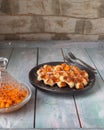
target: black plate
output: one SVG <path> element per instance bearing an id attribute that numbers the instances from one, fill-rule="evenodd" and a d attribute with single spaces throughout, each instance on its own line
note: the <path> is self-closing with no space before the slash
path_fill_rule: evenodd
<path id="1" fill-rule="evenodd" d="M 36 73 L 38 69 L 42 66 L 46 64 L 53 65 L 61 64 L 62 63 L 66 63 L 64 62 L 46 62 L 48 63 L 44 63 L 37 66 L 32 69 L 29 73 L 29 79 L 31 84 L 35 87 L 43 91 L 52 92 L 52 93 L 67 94 L 71 94 L 82 93 L 92 88 L 95 82 L 95 76 L 94 72 L 93 72 L 89 69 L 79 64 L 75 63 L 69 63 L 78 67 L 82 70 L 86 70 L 88 72 L 89 76 L 89 82 L 85 88 L 78 90 L 74 88 L 70 88 L 67 86 L 64 88 L 60 88 L 56 85 L 53 86 L 55 87 L 51 87 L 47 85 L 45 85 L 43 81 L 38 81 L 37 78 L 37 73 Z M 68 62 L 67 64 L 69 64 Z"/>

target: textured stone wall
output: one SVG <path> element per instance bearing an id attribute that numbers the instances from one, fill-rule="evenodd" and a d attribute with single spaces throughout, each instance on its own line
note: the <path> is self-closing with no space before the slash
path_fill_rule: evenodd
<path id="1" fill-rule="evenodd" d="M 83 41 L 91 41 L 104 40 L 104 0 L 0 0 L 0 40 L 4 40 L 2 39 L 9 40 L 50 40 L 62 40 Z"/>

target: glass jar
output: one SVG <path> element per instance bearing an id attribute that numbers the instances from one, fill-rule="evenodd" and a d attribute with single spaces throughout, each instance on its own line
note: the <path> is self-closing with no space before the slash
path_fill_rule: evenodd
<path id="1" fill-rule="evenodd" d="M 0 57 L 0 113 L 10 112 L 16 110 L 20 108 L 24 105 L 30 100 L 31 96 L 32 92 L 31 94 L 31 89 L 26 85 L 22 83 L 20 83 L 12 76 L 11 75 L 7 70 L 6 67 L 8 63 L 8 59 L 3 57 Z"/>
<path id="2" fill-rule="evenodd" d="M 8 59 L 3 57 L 0 57 L 0 87 L 1 87 L 7 84 L 7 85 L 14 84 L 18 85 L 18 83 L 14 77 L 10 75 L 6 69 L 6 67 L 8 63 Z"/>

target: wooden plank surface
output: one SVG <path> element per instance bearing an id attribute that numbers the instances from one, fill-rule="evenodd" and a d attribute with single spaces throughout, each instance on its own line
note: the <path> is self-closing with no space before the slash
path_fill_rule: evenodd
<path id="1" fill-rule="evenodd" d="M 78 128 L 80 127 L 79 124 L 78 118 L 76 112 L 74 101 L 72 96 L 65 96 L 67 97 L 60 95 L 62 96 L 54 95 L 47 93 L 39 91 L 37 91 L 37 95 L 36 110 L 36 117 L 35 128 Z M 49 48 L 45 49 L 46 48 L 41 48 L 39 51 L 39 64 L 47 62 L 58 61 L 63 61 L 62 52 L 61 54 L 61 49 L 53 49 Z"/>
<path id="2" fill-rule="evenodd" d="M 47 128 L 38 129 L 32 128 L 34 129 L 29 129 L 28 130 L 81 130 L 83 129 L 78 128 L 79 129 L 73 128 L 70 129 L 66 128 L 60 128 L 62 129 L 54 128 L 49 128 L 45 129 Z M 96 129 L 91 128 L 87 129 L 86 128 L 84 129 L 83 130 L 104 130 L 104 129 L 98 128 L 94 128 Z M 19 129 L 14 128 L 16 129 L 11 128 L 13 129 L 11 130 L 17 130 Z M 23 129 L 20 128 L 19 130 L 20 130 L 24 130 Z M 5 129 L 0 129 L 3 130 L 7 130 Z M 27 129 L 24 129 L 25 130 L 27 130 Z"/>
<path id="3" fill-rule="evenodd" d="M 77 107 L 81 123 L 82 128 L 104 128 L 104 82 L 99 75 L 98 73 L 96 76 L 96 82 L 93 88 L 89 91 L 83 94 L 76 96 L 75 97 Z M 95 66 L 91 63 L 94 58 L 91 60 L 87 53 L 83 48 L 83 50 L 81 49 L 72 49 L 70 50 L 80 58 L 84 60 L 91 65 Z M 66 55 L 68 53 L 70 49 L 67 49 L 65 50 L 64 51 Z M 92 48 L 91 51 L 90 53 L 92 53 Z M 95 61 L 97 61 L 96 59 Z"/>
<path id="4" fill-rule="evenodd" d="M 8 65 L 8 69 L 7 67 L 8 73 L 9 71 L 12 76 L 13 76 L 20 82 L 26 83 L 30 88 L 31 86 L 32 93 L 32 97 L 30 101 L 30 102 L 27 103 L 24 107 L 17 111 L 11 113 L 5 114 L 0 114 L 0 128 L 33 128 L 34 124 L 34 111 L 35 95 L 35 90 L 31 85 L 29 82 L 28 75 L 29 72 L 31 68 L 35 66 L 36 65 L 36 61 L 37 51 L 36 49 L 14 49 L 14 50 L 11 57 L 10 61 Z"/>
<path id="5" fill-rule="evenodd" d="M 95 130 L 102 130 L 96 128 L 104 128 L 104 74 L 104 53 L 103 48 L 99 47 L 101 48 L 96 49 L 96 48 L 87 49 L 71 48 L 63 49 L 64 55 L 67 55 L 68 52 L 71 51 L 76 55 L 94 67 L 98 69 L 98 73 L 96 76 L 96 82 L 93 88 L 89 91 L 85 93 L 78 96 L 75 96 L 75 102 L 74 103 L 73 97 L 71 96 L 63 96 L 53 95 L 48 93 L 42 92 L 38 90 L 37 92 L 36 113 L 35 128 L 38 128 L 35 130 L 42 128 L 66 128 L 61 130 L 65 130 L 68 128 L 74 128 L 72 130 L 75 128 L 80 128 L 79 121 L 80 119 L 81 127 L 84 128 L 91 128 Z M 30 86 L 33 94 L 32 93 L 32 98 L 29 103 L 19 110 L 15 112 L 7 114 L 0 114 L 0 128 L 33 128 L 34 126 L 34 112 L 35 94 L 35 90 L 29 82 L 28 78 L 28 74 L 31 68 L 35 66 L 36 64 L 37 50 L 35 49 L 29 49 L 23 48 L 21 49 L 17 48 L 19 49 L 14 49 L 12 54 L 12 49 L 0 49 L 0 56 L 6 57 L 11 60 L 10 61 L 7 70 L 20 82 L 26 83 L 26 84 Z M 40 48 L 39 53 L 39 64 L 42 63 L 52 61 L 63 61 L 62 52 L 61 54 L 61 49 L 49 48 L 49 46 L 46 50 L 46 48 Z M 76 112 L 75 103 L 76 102 L 78 113 L 78 114 L 80 118 L 78 121 L 77 113 Z"/>
<path id="6" fill-rule="evenodd" d="M 79 128 L 78 129 L 74 128 L 76 129 L 72 128 L 71 129 L 63 128 L 59 129 L 55 128 L 57 129 L 53 128 L 49 128 L 45 129 L 47 128 L 38 129 L 32 128 L 34 129 L 24 129 L 25 130 L 83 130 Z M 87 128 L 83 129 L 84 130 L 104 130 L 104 129 L 103 129 L 97 128 L 99 129 L 96 128 L 92 129 L 94 128 L 90 129 L 92 128 L 87 129 L 89 128 L 85 129 Z M 1 130 L 8 130 L 6 129 L 0 129 Z M 23 130 L 23 129 L 19 129 L 19 130 Z M 11 129 L 14 130 L 16 129 Z"/>
<path id="7" fill-rule="evenodd" d="M 76 96 L 77 107 L 78 107 L 80 117 L 82 125 L 82 128 L 104 128 L 104 93 L 103 95 L 104 91 L 104 83 L 98 74 L 96 77 L 96 82 L 94 86 L 91 90 L 91 91 L 88 92 L 80 96 L 81 97 Z"/>
<path id="8" fill-rule="evenodd" d="M 104 49 L 102 48 L 95 48 L 93 49 L 86 49 L 89 55 L 96 67 L 97 67 L 98 71 L 102 77 L 104 81 Z"/>
<path id="9" fill-rule="evenodd" d="M 55 42 L 55 40 L 39 41 L 27 41 L 17 40 L 19 41 L 15 40 L 3 40 L 5 41 L 0 41 L 0 48 L 9 48 L 13 47 L 18 48 L 16 47 L 30 48 L 43 47 L 44 49 L 44 47 L 48 48 L 46 47 L 57 48 L 67 48 L 71 47 L 78 48 L 76 47 L 85 48 L 89 48 L 102 47 L 100 48 L 104 47 L 104 41 L 88 42 L 77 42 L 73 41 L 75 42 L 68 40 L 56 40 Z"/>
<path id="10" fill-rule="evenodd" d="M 98 128 L 93 128 L 95 129 L 91 128 L 82 128 L 84 129 L 79 128 L 75 129 L 71 128 L 72 129 L 63 128 L 61 129 L 52 129 L 53 130 L 104 130 L 104 129 Z M 42 130 L 43 130 L 43 129 L 42 128 Z M 51 129 L 50 129 L 50 130 L 51 130 Z"/>

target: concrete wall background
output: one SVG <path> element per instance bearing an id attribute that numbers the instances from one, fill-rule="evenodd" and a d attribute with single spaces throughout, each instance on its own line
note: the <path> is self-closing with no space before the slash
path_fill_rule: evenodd
<path id="1" fill-rule="evenodd" d="M 91 41 L 104 40 L 104 0 L 0 0 L 0 40 L 52 40 L 63 40 L 82 41 Z"/>

